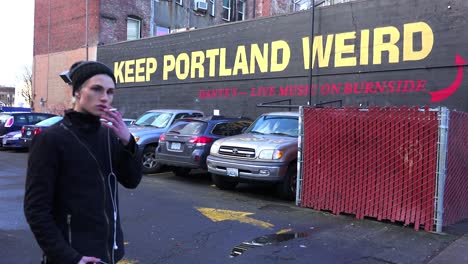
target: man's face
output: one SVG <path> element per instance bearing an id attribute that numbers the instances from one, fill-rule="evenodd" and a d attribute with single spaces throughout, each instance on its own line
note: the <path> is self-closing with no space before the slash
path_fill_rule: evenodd
<path id="1" fill-rule="evenodd" d="M 113 100 L 115 85 L 111 77 L 105 74 L 99 74 L 92 77 L 85 82 L 82 87 L 79 91 L 75 93 L 76 103 L 74 109 L 75 111 L 85 113 L 91 114 L 96 116 L 100 116 L 104 114 L 104 109 L 109 109 Z"/>

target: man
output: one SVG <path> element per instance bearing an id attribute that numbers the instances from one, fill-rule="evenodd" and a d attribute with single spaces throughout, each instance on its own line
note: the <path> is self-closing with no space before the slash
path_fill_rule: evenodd
<path id="1" fill-rule="evenodd" d="M 135 141 L 124 122 L 120 113 L 112 111 L 111 106 L 115 90 L 115 78 L 111 70 L 104 64 L 92 61 L 82 61 L 73 64 L 68 72 L 60 76 L 71 85 L 74 102 L 73 108 L 66 111 L 63 120 L 43 131 L 34 138 L 30 150 L 28 163 L 24 206 L 25 216 L 36 239 L 43 252 L 43 263 L 56 264 L 114 263 L 123 258 L 124 253 L 123 236 L 120 224 L 117 182 L 128 188 L 136 188 L 142 178 L 140 162 L 136 158 Z"/>

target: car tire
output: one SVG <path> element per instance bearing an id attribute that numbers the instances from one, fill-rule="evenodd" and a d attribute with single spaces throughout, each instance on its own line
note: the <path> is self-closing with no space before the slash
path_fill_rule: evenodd
<path id="1" fill-rule="evenodd" d="M 238 184 L 238 182 L 237 181 L 229 180 L 229 178 L 228 177 L 214 174 L 211 174 L 211 178 L 216 187 L 222 190 L 233 190 Z"/>
<path id="2" fill-rule="evenodd" d="M 297 168 L 295 163 L 292 163 L 288 168 L 285 180 L 277 185 L 277 189 L 280 197 L 283 199 L 291 201 L 295 200 L 296 195 L 297 183 Z"/>
<path id="3" fill-rule="evenodd" d="M 161 167 L 160 163 L 156 161 L 156 153 L 155 155 L 156 146 L 146 146 L 143 151 L 141 160 L 142 162 L 142 172 L 146 174 L 150 173 L 154 173 L 159 171 Z"/>
<path id="4" fill-rule="evenodd" d="M 187 168 L 186 168 L 174 167 L 176 168 L 172 168 L 172 173 L 173 171 L 174 175 L 181 177 L 185 177 L 186 176 L 190 173 L 191 169 Z"/>

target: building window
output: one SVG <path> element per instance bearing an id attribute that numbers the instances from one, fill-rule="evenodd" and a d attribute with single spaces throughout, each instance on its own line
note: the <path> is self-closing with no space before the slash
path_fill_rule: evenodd
<path id="1" fill-rule="evenodd" d="M 237 3 L 237 21 L 240 21 L 245 20 L 245 0 L 238 0 Z"/>
<path id="2" fill-rule="evenodd" d="M 177 4 L 181 6 L 183 6 L 183 0 L 175 0 L 176 4 Z"/>
<path id="3" fill-rule="evenodd" d="M 170 28 L 166 27 L 158 26 L 156 28 L 156 36 L 160 36 L 169 34 L 170 32 Z"/>
<path id="4" fill-rule="evenodd" d="M 328 6 L 337 4 L 350 2 L 354 0 L 325 0 L 325 1 L 322 6 Z"/>
<path id="5" fill-rule="evenodd" d="M 292 10 L 296 12 L 298 11 L 305 10 L 309 9 L 310 5 L 310 1 L 308 0 L 294 0 L 293 5 L 294 3 L 294 10 Z"/>
<path id="6" fill-rule="evenodd" d="M 230 21 L 231 7 L 231 0 L 223 0 L 223 6 L 222 19 L 226 21 Z"/>
<path id="7" fill-rule="evenodd" d="M 136 18 L 128 17 L 127 20 L 127 40 L 131 40 L 140 39 L 141 37 L 141 20 Z"/>
<path id="8" fill-rule="evenodd" d="M 210 9 L 209 14 L 214 17 L 215 15 L 215 0 L 209 0 L 210 4 L 209 9 L 209 11 Z"/>

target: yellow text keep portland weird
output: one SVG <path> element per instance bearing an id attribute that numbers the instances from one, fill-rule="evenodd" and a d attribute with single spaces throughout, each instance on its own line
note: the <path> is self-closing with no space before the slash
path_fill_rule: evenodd
<path id="1" fill-rule="evenodd" d="M 344 67 L 354 67 L 360 65 L 379 65 L 384 63 L 393 64 L 402 62 L 423 60 L 431 53 L 434 43 L 434 37 L 432 29 L 427 23 L 421 22 L 404 24 L 401 29 L 391 26 L 370 29 L 363 29 L 358 32 L 354 31 L 334 34 L 314 36 L 313 46 L 310 50 L 310 37 L 302 37 L 302 50 L 303 66 L 305 70 L 309 70 L 310 60 L 310 52 L 312 51 L 313 68 Z M 255 43 L 248 45 L 239 45 L 234 49 L 221 48 L 193 51 L 189 53 L 167 54 L 162 57 L 162 81 L 168 81 L 170 77 L 180 80 L 247 75 L 262 73 L 271 73 L 284 71 L 289 65 L 292 50 L 287 42 L 283 40 L 278 40 L 261 44 Z M 114 72 L 118 83 L 133 83 L 150 82 L 158 70 L 158 59 L 154 57 L 146 57 L 114 62 Z M 388 54 L 388 61 L 382 61 L 382 54 Z M 235 52 L 235 56 L 228 56 L 230 52 Z M 228 58 L 234 58 L 234 61 L 227 61 Z M 419 47 L 416 51 L 415 46 Z"/>

